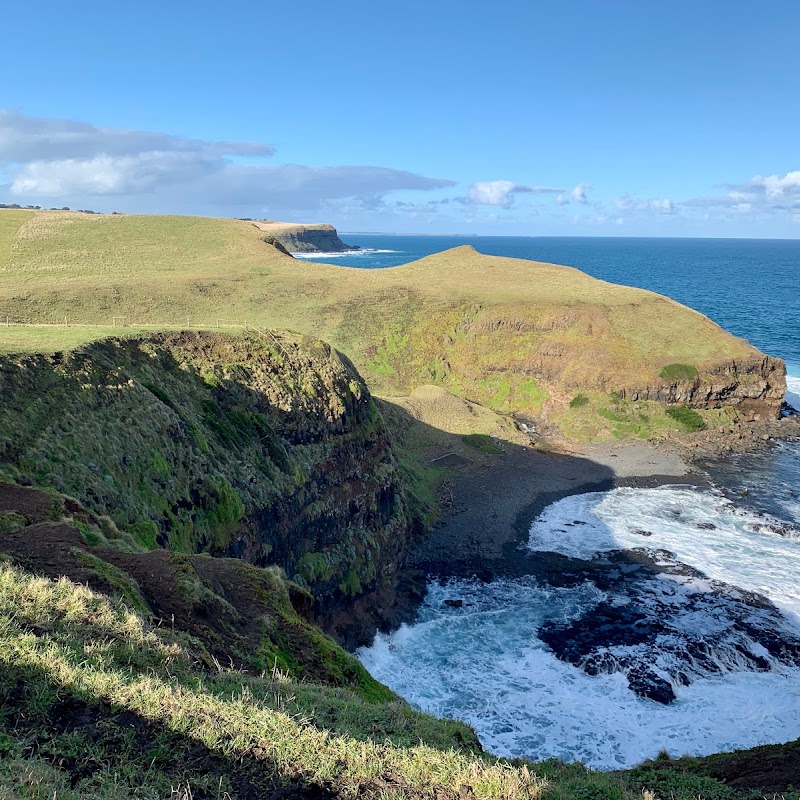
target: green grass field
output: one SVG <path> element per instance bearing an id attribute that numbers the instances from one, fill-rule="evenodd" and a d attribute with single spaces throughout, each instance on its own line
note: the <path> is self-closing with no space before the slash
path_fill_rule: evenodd
<path id="1" fill-rule="evenodd" d="M 0 327 L 0 351 L 59 350 L 112 333 L 115 316 L 131 327 L 245 325 L 305 332 L 328 341 L 350 357 L 377 393 L 403 395 L 424 384 L 433 384 L 502 412 L 562 415 L 572 397 L 582 388 L 603 392 L 665 383 L 662 371 L 679 364 L 686 374 L 701 374 L 725 362 L 756 358 L 759 352 L 694 311 L 656 294 L 593 279 L 577 269 L 514 259 L 484 256 L 464 246 L 388 270 L 365 270 L 294 260 L 263 241 L 264 233 L 247 221 L 193 217 L 105 215 L 0 210 L 0 324 L 7 315 L 62 327 Z"/>
<path id="2" fill-rule="evenodd" d="M 499 759 L 480 753 L 470 730 L 461 723 L 433 718 L 398 700 L 371 701 L 346 688 L 340 689 L 296 681 L 274 670 L 258 677 L 210 662 L 202 644 L 178 630 L 155 624 L 125 605 L 64 578 L 57 581 L 38 577 L 10 563 L 0 563 L 0 797 L 24 800 L 119 800 L 134 797 L 144 800 L 208 798 L 234 800 L 252 797 L 389 800 L 653 800 L 660 798 L 678 800 L 746 800 L 759 794 L 733 791 L 707 774 L 704 762 L 676 771 L 668 762 L 625 773 L 599 773 L 553 760 L 539 763 Z"/>

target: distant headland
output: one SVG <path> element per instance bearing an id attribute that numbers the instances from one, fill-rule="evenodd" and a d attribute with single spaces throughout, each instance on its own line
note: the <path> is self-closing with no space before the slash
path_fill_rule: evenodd
<path id="1" fill-rule="evenodd" d="M 253 225 L 266 233 L 284 248 L 289 253 L 305 253 L 314 252 L 327 253 L 351 252 L 360 251 L 360 247 L 348 245 L 340 239 L 335 228 L 329 224 L 302 224 L 273 221 L 254 221 Z"/>

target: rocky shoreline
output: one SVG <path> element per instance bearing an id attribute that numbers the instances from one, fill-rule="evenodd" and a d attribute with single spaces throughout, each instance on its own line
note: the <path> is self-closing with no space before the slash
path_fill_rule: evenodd
<path id="1" fill-rule="evenodd" d="M 651 488 L 670 485 L 711 486 L 710 463 L 721 463 L 734 454 L 767 450 L 777 442 L 800 439 L 800 415 L 773 421 L 759 421 L 649 443 L 629 442 L 586 446 L 574 453 L 552 452 L 505 443 L 501 452 L 463 471 L 446 491 L 446 511 L 434 529 L 411 545 L 404 578 L 406 607 L 399 617 L 412 622 L 428 582 L 476 578 L 481 581 L 533 579 L 554 588 L 573 587 L 589 581 L 611 598 L 574 623 L 549 625 L 538 633 L 556 655 L 591 674 L 622 670 L 635 694 L 664 704 L 676 699 L 672 685 L 691 683 L 698 675 L 719 670 L 716 653 L 721 652 L 730 663 L 741 661 L 743 669 L 766 671 L 774 664 L 800 665 L 800 638 L 788 634 L 780 613 L 765 597 L 743 592 L 724 583 L 709 587 L 701 574 L 662 551 L 621 550 L 587 561 L 551 552 L 531 552 L 525 547 L 532 523 L 547 506 L 569 496 L 624 487 Z M 686 608 L 728 620 L 724 634 L 714 641 L 678 634 L 669 613 L 676 613 L 659 593 L 665 575 L 678 583 L 686 597 Z M 658 653 L 668 658 L 670 679 L 652 665 Z M 608 652 L 628 648 L 636 654 L 609 659 Z M 666 638 L 676 642 L 666 656 L 660 643 Z"/>
<path id="2" fill-rule="evenodd" d="M 440 578 L 515 574 L 518 556 L 507 557 L 507 547 L 516 548 L 528 534 L 532 522 L 545 507 L 567 496 L 624 487 L 649 488 L 671 484 L 710 485 L 708 474 L 709 463 L 735 455 L 766 450 L 777 442 L 800 439 L 800 414 L 776 419 L 730 425 L 722 428 L 643 442 L 633 441 L 587 445 L 569 452 L 504 443 L 501 452 L 461 472 L 441 499 L 445 513 L 433 529 L 412 544 L 407 560 L 409 567 Z"/>
<path id="3" fill-rule="evenodd" d="M 724 458 L 732 455 L 757 451 L 769 447 L 771 442 L 800 439 L 800 414 L 793 413 L 776 420 L 762 420 L 739 424 L 733 424 L 717 429 L 701 431 L 694 433 L 651 441 L 661 452 L 673 454 L 690 463 L 698 465 L 710 460 Z"/>

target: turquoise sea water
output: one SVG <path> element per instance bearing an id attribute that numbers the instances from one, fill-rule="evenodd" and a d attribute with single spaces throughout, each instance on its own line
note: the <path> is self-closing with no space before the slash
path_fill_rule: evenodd
<path id="1" fill-rule="evenodd" d="M 614 594 L 589 580 L 572 588 L 552 588 L 530 579 L 442 582 L 434 577 L 417 621 L 377 640 L 358 654 L 371 672 L 417 706 L 441 715 L 462 718 L 474 726 L 487 749 L 498 754 L 583 761 L 602 770 L 630 766 L 665 749 L 674 755 L 708 753 L 800 738 L 800 668 L 777 658 L 731 621 L 743 598 L 754 597 L 778 614 L 777 638 L 800 635 L 800 598 L 795 577 L 800 566 L 800 444 L 787 442 L 762 453 L 741 456 L 712 470 L 715 489 L 679 486 L 621 490 L 566 498 L 548 507 L 533 524 L 527 548 L 592 560 L 617 551 L 646 550 L 655 558 L 684 565 L 686 573 L 667 574 Z M 346 242 L 366 248 L 358 254 L 322 255 L 319 260 L 362 268 L 387 268 L 466 243 L 485 253 L 575 266 L 598 278 L 660 292 L 701 312 L 770 355 L 785 358 L 789 373 L 789 401 L 800 409 L 800 241 L 341 235 Z M 568 625 L 580 621 L 603 603 L 632 609 L 644 619 L 656 617 L 665 622 L 665 632 L 651 644 L 617 644 L 600 653 L 608 669 L 595 675 L 558 659 L 537 632 L 554 621 Z M 654 671 L 673 687 L 677 699 L 667 706 L 634 694 L 627 682 L 632 668 Z M 758 610 L 744 609 L 745 629 L 759 630 Z M 699 664 L 686 657 L 698 643 L 705 656 Z M 758 667 L 735 654 L 748 651 L 763 659 Z M 444 601 L 452 597 L 464 601 L 457 609 Z"/>

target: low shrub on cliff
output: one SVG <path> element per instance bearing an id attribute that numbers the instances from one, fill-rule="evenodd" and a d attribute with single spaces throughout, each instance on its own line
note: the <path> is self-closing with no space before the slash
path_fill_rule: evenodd
<path id="1" fill-rule="evenodd" d="M 685 430 L 690 432 L 704 430 L 707 425 L 699 413 L 685 405 L 675 405 L 667 408 L 666 413 L 669 417 L 678 422 L 683 426 Z"/>
<path id="2" fill-rule="evenodd" d="M 682 363 L 673 363 L 666 366 L 660 371 L 660 375 L 663 379 L 671 381 L 690 381 L 695 380 L 698 376 L 698 371 L 696 367 L 690 364 Z"/>

